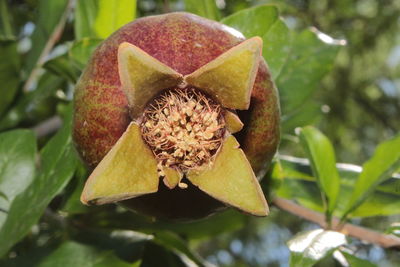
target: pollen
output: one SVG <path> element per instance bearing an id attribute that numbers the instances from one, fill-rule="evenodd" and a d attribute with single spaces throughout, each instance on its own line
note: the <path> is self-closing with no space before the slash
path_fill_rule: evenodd
<path id="1" fill-rule="evenodd" d="M 220 146 L 225 132 L 225 123 L 220 105 L 197 89 L 191 88 L 182 89 L 176 88 L 167 91 L 154 99 L 152 102 L 147 105 L 141 125 L 141 129 L 143 138 L 152 150 L 158 162 L 160 176 L 163 176 L 162 167 L 171 167 L 176 168 L 184 172 L 211 164 L 213 157 Z"/>

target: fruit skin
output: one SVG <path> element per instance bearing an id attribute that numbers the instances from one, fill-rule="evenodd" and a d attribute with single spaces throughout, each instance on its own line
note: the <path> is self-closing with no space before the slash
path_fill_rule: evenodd
<path id="1" fill-rule="evenodd" d="M 82 75 L 77 85 L 75 94 L 73 138 L 80 155 L 90 168 L 94 168 L 111 148 L 126 129 L 131 119 L 128 113 L 127 99 L 122 90 L 118 72 L 117 52 L 119 44 L 126 42 L 132 43 L 163 63 L 169 66 L 183 75 L 189 74 L 244 40 L 240 33 L 222 24 L 202 18 L 192 14 L 179 12 L 164 15 L 141 18 L 124 26 L 112 35 L 97 48 Z M 266 63 L 263 59 L 259 67 L 252 94 L 250 109 L 246 111 L 238 111 L 239 116 L 245 125 L 244 129 L 235 134 L 253 169 L 258 177 L 262 177 L 276 151 L 279 141 L 279 104 L 277 91 L 271 79 Z M 177 203 L 190 206 L 194 194 L 204 194 L 196 189 L 190 194 L 178 194 L 172 190 L 164 194 L 157 193 L 125 201 L 131 205 L 146 206 L 146 198 L 156 198 L 155 202 L 159 203 L 161 211 L 172 198 L 177 198 Z M 212 210 L 220 208 L 219 202 L 209 200 L 216 205 L 207 204 Z M 156 216 L 157 208 L 148 212 Z M 207 212 L 203 213 L 196 217 L 203 217 Z M 171 217 L 180 217 L 178 213 Z M 139 209 L 146 213 L 146 208 Z M 174 209 L 181 209 L 178 205 Z"/>

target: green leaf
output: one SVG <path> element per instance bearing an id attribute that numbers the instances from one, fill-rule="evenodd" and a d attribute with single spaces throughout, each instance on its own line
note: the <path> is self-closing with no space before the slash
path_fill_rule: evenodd
<path id="1" fill-rule="evenodd" d="M 327 256 L 331 253 L 338 247 L 343 245 L 347 243 L 346 239 L 344 234 L 338 232 L 332 231 L 326 231 L 322 229 L 313 230 L 305 232 L 298 234 L 292 239 L 288 241 L 288 246 L 291 253 L 290 262 L 290 266 L 298 266 L 305 267 L 312 266 L 320 260 Z"/>
<path id="2" fill-rule="evenodd" d="M 0 134 L 0 188 L 2 192 L 0 199 L 0 210 L 8 211 L 14 199 L 29 186 L 34 178 L 35 174 L 36 139 L 32 131 L 26 130 L 14 130 Z M 6 216 L 0 213 L 0 226 L 4 221 Z"/>
<path id="3" fill-rule="evenodd" d="M 246 225 L 248 217 L 242 213 L 232 209 L 222 212 L 216 214 L 204 220 L 183 223 L 179 224 L 175 223 L 160 223 L 161 229 L 168 229 L 177 233 L 181 235 L 186 236 L 191 239 L 205 239 L 211 236 L 217 235 L 223 233 L 229 232 L 236 231 L 242 228 Z"/>
<path id="4" fill-rule="evenodd" d="M 342 251 L 339 252 L 344 256 L 348 263 L 350 267 L 376 267 L 378 266 L 372 263 L 368 260 L 361 259 L 349 253 Z"/>
<path id="5" fill-rule="evenodd" d="M 136 0 L 99 0 L 98 5 L 99 5 L 98 12 L 94 24 L 94 28 L 97 37 L 106 38 L 122 26 L 134 20 L 136 15 Z"/>
<path id="6" fill-rule="evenodd" d="M 56 103 L 51 97 L 55 94 L 56 90 L 60 88 L 61 83 L 64 82 L 62 78 L 46 72 L 40 79 L 36 90 L 28 92 L 21 96 L 10 110 L 0 119 L 0 130 L 8 129 L 14 127 L 23 121 L 29 119 L 30 123 L 34 123 L 42 120 L 53 114 L 54 110 L 52 109 Z"/>
<path id="7" fill-rule="evenodd" d="M 282 68 L 286 62 L 290 51 L 291 42 L 289 29 L 284 22 L 279 17 L 266 33 L 262 36 L 263 40 L 263 49 L 262 53 L 268 65 L 272 75 L 272 78 L 275 79 L 280 73 Z"/>
<path id="8" fill-rule="evenodd" d="M 74 27 L 75 35 L 75 39 L 79 40 L 86 37 L 90 37 L 95 38 L 97 37 L 96 33 L 93 28 L 94 23 L 97 15 L 98 9 L 98 0 L 78 0 L 76 4 L 75 13 Z"/>
<path id="9" fill-rule="evenodd" d="M 104 213 L 106 214 L 94 213 L 90 214 L 85 220 L 87 224 L 93 227 L 111 227 L 121 229 L 128 229 L 150 234 L 161 231 L 172 231 L 191 240 L 198 239 L 206 239 L 210 236 L 238 230 L 244 227 L 248 221 L 248 216 L 232 209 L 211 216 L 205 220 L 201 220 L 190 222 L 181 223 L 175 222 L 154 221 L 152 217 L 142 216 L 136 213 L 126 210 L 125 212 L 115 213 Z M 92 206 L 89 210 L 93 210 Z"/>
<path id="10" fill-rule="evenodd" d="M 71 123 L 72 111 L 69 115 L 65 118 L 63 128 L 45 145 L 40 154 L 40 170 L 38 174 L 26 188 L 25 190 L 15 197 L 11 204 L 7 214 L 0 214 L 0 220 L 3 222 L 0 228 L 0 256 L 4 255 L 13 245 L 24 237 L 30 230 L 33 225 L 37 222 L 47 206 L 50 202 L 65 186 L 72 177 L 76 167 L 77 159 L 71 140 L 70 131 L 71 133 Z"/>
<path id="11" fill-rule="evenodd" d="M 371 193 L 367 199 L 355 210 L 350 214 L 348 214 L 348 217 L 360 217 L 383 216 L 388 216 L 398 214 L 400 214 L 400 190 L 398 189 L 400 185 L 400 180 L 398 179 L 392 178 L 387 184 L 392 186 L 392 190 L 387 191 L 381 186 L 377 187 L 375 191 Z M 348 202 L 351 196 L 354 186 L 348 186 L 342 187 L 341 192 L 341 199 L 338 204 L 340 212 L 337 216 L 342 216 L 346 211 Z"/>
<path id="12" fill-rule="evenodd" d="M 400 135 L 397 136 L 387 141 L 380 144 L 376 149 L 373 157 L 363 164 L 363 169 L 355 185 L 354 189 L 348 202 L 344 216 L 352 212 L 360 206 L 365 200 L 376 188 L 379 184 L 390 178 L 393 173 L 400 167 Z"/>
<path id="13" fill-rule="evenodd" d="M 220 14 L 216 4 L 216 0 L 184 0 L 185 8 L 186 11 L 192 13 L 196 14 L 200 16 L 214 20 L 219 20 L 220 16 Z"/>
<path id="14" fill-rule="evenodd" d="M 277 86 L 280 91 L 280 97 L 283 114 L 287 114 L 302 106 L 305 101 L 310 98 L 313 92 L 317 89 L 318 85 L 325 74 L 329 72 L 333 65 L 334 60 L 339 49 L 339 45 L 328 44 L 320 40 L 315 33 L 309 30 L 306 30 L 298 34 L 294 34 L 292 41 L 292 47 L 289 57 L 276 80 Z"/>
<path id="15" fill-rule="evenodd" d="M 54 74 L 64 78 L 72 83 L 76 83 L 79 77 L 79 71 L 71 62 L 68 56 L 66 55 L 61 55 L 46 62 L 43 66 L 44 68 L 48 70 Z"/>
<path id="16" fill-rule="evenodd" d="M 278 10 L 275 6 L 269 5 L 262 5 L 259 6 L 242 10 L 222 19 L 221 22 L 222 23 L 232 27 L 242 32 L 245 37 L 248 38 L 255 36 L 259 36 L 261 37 L 265 35 L 279 18 Z"/>
<path id="17" fill-rule="evenodd" d="M 238 30 L 243 33 L 246 38 L 249 38 L 255 36 L 259 36 L 263 38 L 263 55 L 269 66 L 273 78 L 277 77 L 287 59 L 290 49 L 290 35 L 289 30 L 284 22 L 279 17 L 279 13 L 277 7 L 270 5 L 262 5 L 260 6 L 254 7 L 242 10 L 222 19 L 221 22 Z"/>
<path id="18" fill-rule="evenodd" d="M 283 169 L 283 173 L 284 179 L 281 179 L 280 186 L 276 192 L 277 196 L 288 199 L 294 199 L 302 205 L 319 212 L 323 212 L 323 204 L 320 197 L 320 191 L 314 178 L 308 161 L 304 159 L 280 155 L 280 162 Z M 400 179 L 393 177 L 379 185 L 372 195 L 366 199 L 361 206 L 351 213 L 351 217 L 386 216 L 400 214 Z M 355 183 L 361 171 L 361 167 L 349 164 L 338 164 L 337 167 L 341 178 L 340 195 L 334 215 L 338 216 L 343 215 Z"/>
<path id="19" fill-rule="evenodd" d="M 37 265 L 39 267 L 60 267 L 64 266 L 85 267 L 123 267 L 134 266 L 134 265 L 123 261 L 110 251 L 101 251 L 89 246 L 83 245 L 75 242 L 67 241 L 60 246 Z"/>
<path id="20" fill-rule="evenodd" d="M 7 195 L 4 193 L 0 191 L 0 198 L 2 198 L 8 201 Z"/>
<path id="21" fill-rule="evenodd" d="M 296 175 L 295 173 L 290 174 L 284 169 L 285 176 L 279 188 L 276 192 L 277 196 L 287 199 L 291 199 L 296 200 L 299 204 L 303 206 L 311 209 L 318 212 L 324 212 L 324 206 L 321 199 L 321 195 L 320 190 L 317 185 L 315 180 L 311 181 L 304 180 L 300 178 L 303 174 Z"/>
<path id="22" fill-rule="evenodd" d="M 282 116 L 281 120 L 282 128 L 282 132 L 292 134 L 296 127 L 302 127 L 308 125 L 312 125 L 321 119 L 322 116 L 321 107 L 320 105 L 312 101 L 308 100 L 304 104 L 303 106 L 289 113 Z"/>
<path id="23" fill-rule="evenodd" d="M 340 187 L 340 178 L 336 166 L 336 162 L 335 153 L 332 145 L 328 138 L 315 128 L 310 126 L 301 129 L 299 135 L 300 141 L 310 161 L 312 170 L 314 175 L 317 179 L 318 184 L 321 190 L 326 197 L 326 211 L 328 219 L 330 219 L 336 205 Z"/>
<path id="24" fill-rule="evenodd" d="M 69 51 L 69 56 L 72 61 L 72 62 L 78 69 L 83 70 L 89 60 L 90 57 L 99 44 L 101 43 L 102 39 L 86 38 L 83 39 L 75 42 L 74 42 Z"/>
<path id="25" fill-rule="evenodd" d="M 202 259 L 196 254 L 188 248 L 188 244 L 186 243 L 180 238 L 175 234 L 171 232 L 159 232 L 154 235 L 156 236 L 155 237 L 154 242 L 164 246 L 164 247 L 168 248 L 176 253 L 180 253 L 183 254 L 199 266 L 203 266 L 205 265 Z"/>
<path id="26" fill-rule="evenodd" d="M 9 106 L 14 99 L 18 91 L 20 79 L 19 73 L 20 69 L 20 59 L 17 50 L 17 43 L 9 41 L 1 41 L 0 44 L 0 101 L 0 118 Z"/>
<path id="27" fill-rule="evenodd" d="M 115 225 L 109 228 L 102 227 L 100 228 L 88 226 L 88 227 L 77 229 L 72 234 L 70 238 L 80 243 L 90 245 L 102 250 L 111 250 L 122 259 L 129 262 L 135 262 L 141 258 L 144 247 L 148 241 L 153 239 L 153 235 L 149 235 L 131 230 L 110 230 L 117 228 Z M 110 209 L 103 209 L 99 207 L 97 210 L 91 213 L 98 213 L 103 211 L 110 212 Z"/>
<path id="28" fill-rule="evenodd" d="M 68 0 L 54 0 L 50 1 L 46 0 L 39 0 L 38 9 L 38 16 L 35 22 L 35 29 L 31 37 L 31 41 L 32 45 L 31 49 L 28 54 L 25 61 L 25 71 L 29 73 L 39 64 L 38 60 L 44 49 L 48 40 L 53 33 L 60 21 L 65 18 L 65 12 L 68 4 Z"/>
<path id="29" fill-rule="evenodd" d="M 145 247 L 142 259 L 141 267 L 166 267 L 164 266 L 173 267 L 184 267 L 188 266 L 177 255 L 166 249 L 162 246 L 156 244 L 152 242 L 148 242 Z"/>
<path id="30" fill-rule="evenodd" d="M 390 234 L 394 235 L 398 237 L 400 237 L 400 223 L 392 223 L 388 229 L 386 229 L 385 234 Z"/>
<path id="31" fill-rule="evenodd" d="M 12 25 L 12 19 L 10 16 L 10 12 L 6 0 L 0 0 L 0 40 L 14 40 L 15 38 L 13 29 Z"/>
<path id="32" fill-rule="evenodd" d="M 85 205 L 80 201 L 80 197 L 82 192 L 89 173 L 88 172 L 82 162 L 78 162 L 77 169 L 74 178 L 68 186 L 66 191 L 66 201 L 61 210 L 69 214 L 69 215 L 74 214 L 82 214 L 88 211 L 89 207 Z"/>

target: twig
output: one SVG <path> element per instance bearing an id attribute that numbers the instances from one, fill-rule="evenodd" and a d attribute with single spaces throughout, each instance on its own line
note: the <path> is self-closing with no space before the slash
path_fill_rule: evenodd
<path id="1" fill-rule="evenodd" d="M 33 127 L 32 129 L 35 133 L 38 138 L 40 138 L 48 135 L 53 133 L 61 127 L 62 123 L 62 121 L 60 117 L 56 115 L 48 119 Z"/>
<path id="2" fill-rule="evenodd" d="M 44 212 L 42 216 L 42 218 L 50 224 L 55 226 L 55 227 L 63 229 L 63 230 L 68 230 L 69 224 L 68 218 L 64 216 L 57 212 L 52 211 L 49 207 L 47 207 Z M 63 232 L 64 236 L 66 234 L 68 235 L 67 231 Z"/>
<path id="3" fill-rule="evenodd" d="M 376 244 L 385 248 L 400 248 L 400 238 L 393 235 L 389 235 L 385 234 L 362 227 L 351 224 L 350 223 L 340 224 L 340 220 L 335 217 L 332 220 L 332 227 L 333 229 L 342 233 L 359 239 L 371 243 Z M 276 197 L 273 202 L 274 205 L 279 208 L 286 211 L 305 219 L 318 224 L 323 228 L 327 229 L 327 225 L 325 221 L 325 216 L 322 214 L 301 206 L 291 201 L 282 198 Z"/>
<path id="4" fill-rule="evenodd" d="M 163 11 L 164 13 L 168 13 L 171 12 L 169 0 L 164 0 L 163 3 Z"/>
<path id="5" fill-rule="evenodd" d="M 26 92 L 29 90 L 32 84 L 35 80 L 37 75 L 38 75 L 40 68 L 44 63 L 48 54 L 49 54 L 54 46 L 60 38 L 62 34 L 70 12 L 72 11 L 75 1 L 76 0 L 69 0 L 67 4 L 66 8 L 58 23 L 54 29 L 40 55 L 37 61 L 36 65 L 30 73 L 23 87 L 23 91 Z"/>

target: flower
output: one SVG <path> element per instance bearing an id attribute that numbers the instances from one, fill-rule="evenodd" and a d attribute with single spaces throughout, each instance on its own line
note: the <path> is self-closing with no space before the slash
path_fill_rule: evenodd
<path id="1" fill-rule="evenodd" d="M 214 198 L 228 205 L 257 216 L 265 216 L 268 212 L 268 206 L 253 169 L 259 172 L 263 163 L 268 162 L 268 158 L 276 148 L 279 132 L 274 120 L 271 129 L 266 129 L 263 115 L 270 111 L 269 118 L 279 118 L 279 107 L 274 92 L 271 99 L 266 100 L 263 81 L 274 90 L 264 66 L 261 54 L 262 41 L 258 36 L 239 43 L 191 72 L 179 72 L 131 42 L 119 42 L 116 55 L 119 79 L 122 91 L 128 102 L 129 124 L 123 133 L 93 171 L 86 183 L 81 199 L 84 204 L 100 204 L 117 202 L 142 196 L 138 199 L 161 194 L 167 190 L 174 192 L 191 192 L 194 187 Z M 84 130 L 76 127 L 82 119 L 88 117 L 81 103 L 88 92 L 88 75 L 84 75 L 77 87 L 76 100 L 75 140 L 83 158 L 93 145 L 81 141 L 80 136 Z M 199 18 L 189 14 L 176 13 L 167 15 L 147 18 L 143 20 L 160 17 L 172 18 L 172 25 L 183 18 L 198 26 Z M 89 72 L 99 75 L 95 64 L 99 51 L 89 65 Z M 250 112 L 250 120 L 247 124 L 242 122 L 238 112 Z M 265 140 L 252 144 L 251 136 L 255 136 L 255 143 L 261 137 L 268 137 L 271 131 L 273 140 Z M 246 147 L 246 155 L 242 150 L 235 136 L 239 136 Z M 188 58 L 179 58 L 189 65 L 191 53 Z M 266 146 L 272 147 L 272 151 L 265 151 Z M 170 56 L 169 51 L 162 51 L 165 55 Z M 179 47 L 174 46 L 175 51 L 179 51 Z M 260 81 L 260 73 L 265 76 Z M 116 42 L 109 41 L 114 47 Z M 185 195 L 184 199 L 192 200 Z M 205 27 L 203 23 L 198 27 Z"/>

